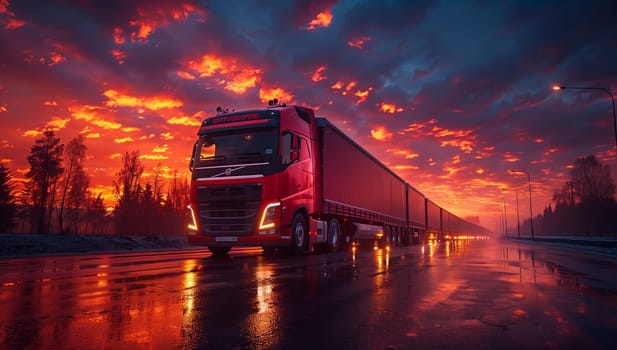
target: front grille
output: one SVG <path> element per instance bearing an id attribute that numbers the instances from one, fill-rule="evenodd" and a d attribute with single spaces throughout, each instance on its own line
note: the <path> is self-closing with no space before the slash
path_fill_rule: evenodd
<path id="1" fill-rule="evenodd" d="M 201 226 L 201 233 L 205 235 L 250 235 L 256 227 L 262 199 L 262 188 L 261 184 L 252 184 L 250 185 L 238 185 L 206 186 L 198 187 L 197 192 L 198 213 Z"/>

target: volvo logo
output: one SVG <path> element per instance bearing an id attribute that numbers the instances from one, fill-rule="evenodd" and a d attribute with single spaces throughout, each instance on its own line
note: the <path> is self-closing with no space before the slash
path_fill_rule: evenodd
<path id="1" fill-rule="evenodd" d="M 227 168 L 225 171 L 225 175 L 228 176 L 230 176 L 232 172 L 232 169 L 231 168 Z"/>

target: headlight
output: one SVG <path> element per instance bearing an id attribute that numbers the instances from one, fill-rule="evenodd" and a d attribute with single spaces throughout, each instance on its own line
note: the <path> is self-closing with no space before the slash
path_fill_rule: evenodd
<path id="1" fill-rule="evenodd" d="M 189 215 L 189 220 L 188 229 L 192 231 L 198 231 L 197 222 L 194 211 L 190 205 L 188 205 L 187 208 Z"/>
<path id="2" fill-rule="evenodd" d="M 259 228 L 260 231 L 265 230 L 272 230 L 276 228 L 279 224 L 281 203 L 277 202 L 275 203 L 271 203 L 266 206 L 261 217 Z M 269 231 L 264 233 L 274 233 Z"/>

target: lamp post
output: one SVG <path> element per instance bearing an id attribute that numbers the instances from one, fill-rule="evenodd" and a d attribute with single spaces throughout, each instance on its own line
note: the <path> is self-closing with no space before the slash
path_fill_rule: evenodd
<path id="1" fill-rule="evenodd" d="M 517 225 L 518 237 L 520 240 L 520 226 L 519 209 L 518 191 L 518 188 L 515 193 L 516 195 L 516 199 L 517 217 Z"/>
<path id="2" fill-rule="evenodd" d="M 501 188 L 502 194 L 502 198 L 504 217 L 504 222 L 505 236 L 508 237 L 508 233 L 507 216 L 507 212 L 506 207 L 505 198 L 504 194 L 505 190 L 504 188 Z"/>
<path id="3" fill-rule="evenodd" d="M 588 87 L 568 86 L 553 86 L 553 90 L 575 89 L 582 90 L 598 90 L 603 91 L 608 94 L 611 98 L 612 102 L 612 106 L 614 126 L 615 140 L 616 146 L 617 148 L 617 120 L 615 104 L 615 99 L 612 93 L 608 90 L 604 88 L 600 87 Z"/>
<path id="4" fill-rule="evenodd" d="M 533 220 L 532 199 L 531 184 L 530 175 L 527 171 L 521 170 L 508 170 L 508 172 L 512 174 L 515 173 L 522 173 L 527 175 L 528 179 L 529 199 L 530 215 L 531 235 L 532 240 L 534 240 L 534 233 Z"/>

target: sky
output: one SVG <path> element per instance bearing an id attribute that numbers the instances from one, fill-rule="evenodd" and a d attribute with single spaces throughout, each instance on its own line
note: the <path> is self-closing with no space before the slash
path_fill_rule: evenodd
<path id="1" fill-rule="evenodd" d="M 478 217 L 481 225 L 497 231 L 505 203 L 509 223 L 516 222 L 515 197 L 518 193 L 521 220 L 529 217 L 528 180 L 524 174 L 510 174 L 507 170 L 524 170 L 530 174 L 534 215 L 542 212 L 566 181 L 575 158 L 592 154 L 616 171 L 617 159 L 611 98 L 604 90 L 551 90 L 552 85 L 602 87 L 617 96 L 617 4 L 613 1 L 340 1 L 330 0 L 308 1 L 30 1 L 0 0 L 0 161 L 20 182 L 29 168 L 26 158 L 37 137 L 50 128 L 65 144 L 78 135 L 84 136 L 92 193 L 102 193 L 110 206 L 115 205 L 111 187 L 124 153 L 139 150 L 145 170 L 143 182 L 148 182 L 157 167 L 166 179 L 188 176 L 188 161 L 199 123 L 221 107 L 236 110 L 264 107 L 269 99 L 314 108 L 318 116 L 327 118 L 437 204 L 462 217 Z"/>

